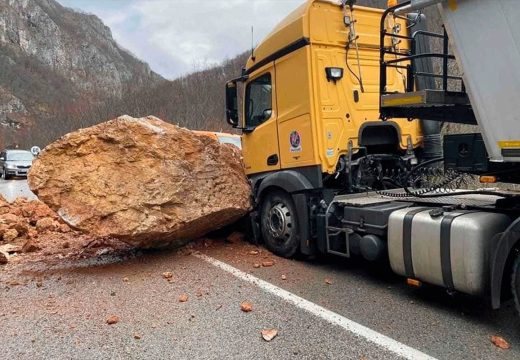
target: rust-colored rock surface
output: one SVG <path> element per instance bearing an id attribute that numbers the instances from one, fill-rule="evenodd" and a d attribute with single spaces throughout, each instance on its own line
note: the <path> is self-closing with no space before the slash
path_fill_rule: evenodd
<path id="1" fill-rule="evenodd" d="M 30 188 L 71 227 L 88 233 L 92 235 L 114 237 L 136 246 L 153 247 L 194 239 L 233 222 L 246 214 L 250 207 L 250 187 L 242 167 L 239 150 L 230 145 L 223 145 L 210 138 L 164 122 L 155 117 L 137 118 L 123 116 L 113 120 L 68 134 L 47 147 L 33 164 L 28 179 Z"/>

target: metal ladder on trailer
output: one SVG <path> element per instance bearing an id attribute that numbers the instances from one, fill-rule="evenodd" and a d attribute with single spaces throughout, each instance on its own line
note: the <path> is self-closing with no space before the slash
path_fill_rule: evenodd
<path id="1" fill-rule="evenodd" d="M 386 28 L 387 19 L 397 9 L 407 5 L 411 2 L 408 1 L 385 10 L 381 20 L 380 37 L 380 115 L 382 120 L 393 118 L 424 119 L 439 121 L 447 121 L 455 123 L 476 124 L 476 119 L 466 92 L 462 77 L 450 74 L 449 68 L 450 62 L 454 61 L 455 57 L 449 53 L 449 40 L 446 30 L 440 34 L 421 29 L 413 32 L 410 36 L 389 32 Z M 387 91 L 387 68 L 396 68 L 406 71 L 406 80 L 405 91 L 397 93 Z M 437 59 L 442 61 L 441 71 L 436 73 L 433 69 L 426 71 L 419 71 L 425 66 L 418 66 L 419 61 Z M 429 46 L 421 46 L 433 39 L 442 39 L 443 53 L 430 52 Z M 409 50 L 399 50 L 393 44 L 403 41 L 409 42 Z M 422 20 L 420 14 L 416 14 L 414 21 L 413 16 L 408 16 L 407 21 L 418 23 Z M 453 82 L 459 82 L 459 90 L 450 90 L 449 85 Z M 439 90 L 436 84 L 438 78 L 442 83 Z M 391 46 L 387 46 L 389 38 Z"/>

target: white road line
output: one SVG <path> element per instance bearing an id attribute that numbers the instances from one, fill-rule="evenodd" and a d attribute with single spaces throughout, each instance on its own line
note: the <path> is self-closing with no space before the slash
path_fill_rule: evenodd
<path id="1" fill-rule="evenodd" d="M 377 345 L 386 350 L 394 353 L 407 359 L 422 359 L 435 360 L 435 358 L 375 331 L 332 311 L 320 306 L 272 284 L 242 271 L 216 259 L 200 253 L 193 253 L 194 256 L 207 262 L 231 274 L 240 279 L 256 285 L 265 291 L 274 295 L 334 325 L 340 326 L 344 329 Z"/>

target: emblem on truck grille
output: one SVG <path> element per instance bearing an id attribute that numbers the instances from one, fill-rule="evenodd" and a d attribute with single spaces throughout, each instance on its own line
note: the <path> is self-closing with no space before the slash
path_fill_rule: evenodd
<path id="1" fill-rule="evenodd" d="M 292 131 L 289 138 L 291 147 L 290 150 L 292 152 L 299 152 L 302 150 L 301 145 L 301 139 L 300 135 L 298 131 Z"/>

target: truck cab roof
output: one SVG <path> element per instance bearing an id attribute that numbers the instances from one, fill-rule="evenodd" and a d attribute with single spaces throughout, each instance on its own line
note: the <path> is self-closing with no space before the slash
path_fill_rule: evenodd
<path id="1" fill-rule="evenodd" d="M 327 43 L 334 42 L 340 42 L 346 47 L 347 33 L 346 27 L 344 33 L 340 36 L 328 34 L 327 39 L 320 39 L 324 27 L 331 30 L 338 24 L 329 24 L 323 19 L 311 18 L 311 9 L 314 7 L 326 6 L 331 4 L 340 6 L 340 2 L 332 0 L 308 0 L 297 8 L 278 24 L 259 44 L 253 51 L 253 56 L 249 57 L 246 66 L 246 72 L 250 73 L 283 54 L 284 51 L 289 52 L 300 45 L 305 45 L 323 40 Z M 375 29 L 373 38 L 364 37 L 359 41 L 366 42 L 368 45 L 379 46 L 379 29 Z M 366 12 L 382 13 L 383 10 L 372 8 L 359 6 L 355 6 L 356 9 L 362 9 Z"/>

